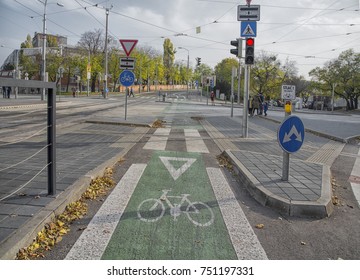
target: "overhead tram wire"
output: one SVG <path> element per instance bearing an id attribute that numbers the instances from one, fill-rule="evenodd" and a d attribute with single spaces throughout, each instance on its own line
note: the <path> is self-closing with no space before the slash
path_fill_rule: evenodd
<path id="1" fill-rule="evenodd" d="M 279 41 L 284 38 L 288 36 L 288 35 L 292 33 L 296 30 L 302 26 L 303 25 L 300 25 L 296 27 L 285 34 L 283 35 L 275 41 L 272 43 L 277 43 L 277 41 Z M 311 17 L 304 21 L 306 22 L 302 23 L 304 24 L 312 19 L 316 17 L 324 11 L 322 10 L 323 11 L 319 11 L 318 13 Z M 335 0 L 332 4 L 327 7 L 329 8 L 334 5 L 334 4 L 338 2 L 338 0 Z"/>

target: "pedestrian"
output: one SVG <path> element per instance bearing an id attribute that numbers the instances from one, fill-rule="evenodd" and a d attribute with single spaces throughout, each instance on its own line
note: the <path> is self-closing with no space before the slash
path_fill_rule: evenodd
<path id="1" fill-rule="evenodd" d="M 214 91 L 211 91 L 211 95 L 210 96 L 212 104 L 212 106 L 215 106 L 215 102 L 214 99 L 215 101 L 215 96 Z"/>
<path id="2" fill-rule="evenodd" d="M 76 91 L 75 87 L 72 88 L 73 97 L 74 99 L 76 95 Z"/>
<path id="3" fill-rule="evenodd" d="M 7 98 L 9 98 L 10 100 L 11 92 L 11 87 L 8 87 L 7 90 Z"/>
<path id="4" fill-rule="evenodd" d="M 266 115 L 267 117 L 268 104 L 269 103 L 265 100 L 263 107 L 265 117 Z"/>
<path id="5" fill-rule="evenodd" d="M 258 95 L 255 95 L 253 98 L 253 104 L 252 115 L 254 115 L 256 109 L 257 115 L 259 115 L 259 108 L 260 104 Z"/>
<path id="6" fill-rule="evenodd" d="M 6 98 L 6 95 L 7 91 L 6 93 L 7 90 L 5 86 L 3 86 L 2 89 L 3 94 L 3 98 Z"/>
<path id="7" fill-rule="evenodd" d="M 251 95 L 248 101 L 248 111 L 250 116 L 253 116 L 253 98 Z"/>
<path id="8" fill-rule="evenodd" d="M 130 95 L 128 96 L 131 96 L 131 94 L 134 98 L 134 95 L 132 87 L 130 89 Z"/>

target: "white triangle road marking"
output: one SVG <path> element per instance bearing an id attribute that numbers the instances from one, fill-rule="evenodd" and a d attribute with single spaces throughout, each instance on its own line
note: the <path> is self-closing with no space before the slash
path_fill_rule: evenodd
<path id="1" fill-rule="evenodd" d="M 196 158 L 185 158 L 173 157 L 169 157 L 159 156 L 160 159 L 171 175 L 175 181 L 184 173 L 188 170 L 188 169 L 196 160 Z M 184 162 L 184 163 L 180 168 L 176 169 L 170 162 L 171 161 L 175 161 Z"/>

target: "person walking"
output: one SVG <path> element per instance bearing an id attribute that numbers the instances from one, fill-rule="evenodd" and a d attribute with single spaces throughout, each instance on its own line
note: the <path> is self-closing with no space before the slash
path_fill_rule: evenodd
<path id="1" fill-rule="evenodd" d="M 253 106 L 252 115 L 254 115 L 256 109 L 257 114 L 258 116 L 259 112 L 259 104 L 260 106 L 259 98 L 256 94 L 253 98 Z"/>
<path id="2" fill-rule="evenodd" d="M 10 99 L 11 93 L 11 89 L 12 91 L 11 87 L 7 87 L 7 98 Z"/>
<path id="3" fill-rule="evenodd" d="M 263 102 L 263 107 L 264 115 L 267 116 L 268 104 L 269 103 L 265 100 L 264 104 Z"/>
<path id="4" fill-rule="evenodd" d="M 132 96 L 134 97 L 134 95 L 132 87 L 130 89 L 130 93 L 129 97 Z"/>
<path id="5" fill-rule="evenodd" d="M 215 101 L 215 96 L 214 91 L 211 91 L 211 95 L 210 96 L 212 104 L 212 106 L 215 106 L 215 102 L 214 99 Z"/>
<path id="6" fill-rule="evenodd" d="M 251 95 L 248 101 L 248 112 L 250 116 L 253 116 L 253 98 Z"/>

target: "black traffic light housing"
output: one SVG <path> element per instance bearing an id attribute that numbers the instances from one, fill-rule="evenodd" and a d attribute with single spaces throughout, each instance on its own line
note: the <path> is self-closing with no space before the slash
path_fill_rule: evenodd
<path id="1" fill-rule="evenodd" d="M 243 57 L 242 56 L 242 39 L 240 38 L 237 39 L 230 42 L 231 45 L 236 47 L 236 49 L 232 49 L 231 48 L 230 53 L 235 55 L 239 58 Z"/>
<path id="2" fill-rule="evenodd" d="M 252 65 L 250 64 L 254 64 L 254 46 L 255 42 L 254 38 L 246 38 L 245 51 L 245 64 Z"/>
<path id="3" fill-rule="evenodd" d="M 197 65 L 198 66 L 202 65 L 201 64 L 201 58 L 200 57 L 196 57 Z"/>

